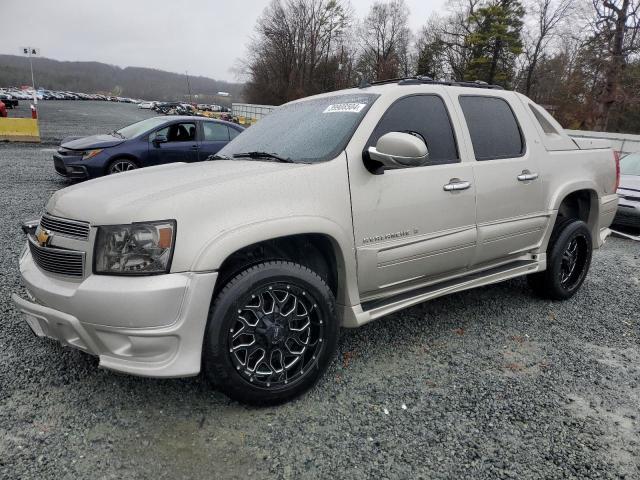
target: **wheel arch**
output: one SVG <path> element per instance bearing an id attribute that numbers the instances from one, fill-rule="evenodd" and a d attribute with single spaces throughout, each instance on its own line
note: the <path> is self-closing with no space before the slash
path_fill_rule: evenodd
<path id="1" fill-rule="evenodd" d="M 551 209 L 557 212 L 555 217 L 555 221 L 548 227 L 550 231 L 560 218 L 573 218 L 584 221 L 587 225 L 590 231 L 594 245 L 596 249 L 599 236 L 599 210 L 600 204 L 598 190 L 591 182 L 583 182 L 582 183 L 569 185 L 559 191 L 554 198 Z"/>
<path id="2" fill-rule="evenodd" d="M 339 304 L 352 305 L 359 303 L 353 239 L 348 237 L 339 226 L 327 219 L 307 217 L 294 217 L 250 225 L 223 233 L 206 244 L 198 254 L 193 265 L 193 271 L 219 271 L 217 291 L 236 270 L 265 259 L 283 259 L 300 263 L 314 270 L 322 269 L 323 265 L 327 267 L 327 272 L 316 272 L 323 276 L 333 291 Z"/>

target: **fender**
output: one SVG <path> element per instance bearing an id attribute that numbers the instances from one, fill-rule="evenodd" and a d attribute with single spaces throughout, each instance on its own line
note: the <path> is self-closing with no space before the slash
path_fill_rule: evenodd
<path id="1" fill-rule="evenodd" d="M 600 197 L 599 188 L 593 180 L 582 180 L 580 181 L 570 181 L 565 183 L 555 190 L 554 194 L 550 198 L 549 210 L 557 210 L 564 199 L 570 194 L 576 191 L 583 190 L 588 190 L 592 195 L 592 200 L 598 200 Z M 599 208 L 599 202 L 597 201 L 593 203 L 592 208 L 595 206 Z"/>
<path id="2" fill-rule="evenodd" d="M 281 237 L 300 234 L 319 234 L 328 236 L 333 245 L 337 263 L 340 289 L 337 302 L 344 305 L 355 305 L 360 303 L 357 282 L 357 271 L 353 236 L 352 232 L 346 232 L 336 223 L 325 217 L 311 216 L 290 216 L 288 217 L 276 218 L 240 226 L 231 230 L 224 231 L 207 242 L 196 255 L 191 271 L 213 271 L 218 270 L 226 258 L 235 252 L 250 245 L 264 241 Z"/>

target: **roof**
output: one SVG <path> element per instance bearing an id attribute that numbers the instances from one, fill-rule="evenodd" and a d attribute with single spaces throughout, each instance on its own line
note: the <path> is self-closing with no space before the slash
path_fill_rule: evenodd
<path id="1" fill-rule="evenodd" d="M 156 117 L 166 117 L 167 122 L 176 120 L 181 121 L 193 121 L 198 120 L 214 122 L 229 125 L 236 127 L 244 128 L 243 126 L 238 124 L 220 119 L 194 115 L 171 115 L 165 116 L 159 115 Z"/>

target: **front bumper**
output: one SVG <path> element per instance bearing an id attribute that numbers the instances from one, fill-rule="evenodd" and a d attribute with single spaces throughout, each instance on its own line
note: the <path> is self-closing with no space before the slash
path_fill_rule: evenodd
<path id="1" fill-rule="evenodd" d="M 20 260 L 20 269 L 29 299 L 24 299 L 14 294 L 12 300 L 36 335 L 55 339 L 63 345 L 77 348 L 98 357 L 100 367 L 135 375 L 154 377 L 179 377 L 195 375 L 200 371 L 202 346 L 207 319 L 217 273 L 177 273 L 158 276 L 133 278 L 92 275 L 80 281 L 73 281 L 44 274 L 34 263 L 28 250 Z"/>
<path id="2" fill-rule="evenodd" d="M 63 156 L 58 153 L 53 154 L 54 167 L 57 174 L 66 178 L 82 180 L 89 178 L 89 173 L 86 166 L 78 163 L 82 161 L 82 156 Z"/>

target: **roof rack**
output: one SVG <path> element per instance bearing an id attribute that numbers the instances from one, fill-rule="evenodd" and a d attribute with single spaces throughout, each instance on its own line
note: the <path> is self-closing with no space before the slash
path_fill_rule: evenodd
<path id="1" fill-rule="evenodd" d="M 363 79 L 358 88 L 366 88 L 370 86 L 396 83 L 399 85 L 406 85 L 427 84 L 479 88 L 503 90 L 503 86 L 489 84 L 481 80 L 469 81 L 435 80 L 431 77 L 417 75 L 419 76 L 404 77 L 394 78 L 370 82 L 368 82 Z"/>

